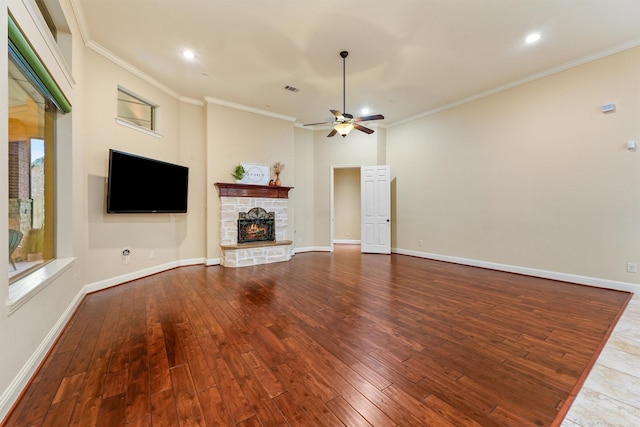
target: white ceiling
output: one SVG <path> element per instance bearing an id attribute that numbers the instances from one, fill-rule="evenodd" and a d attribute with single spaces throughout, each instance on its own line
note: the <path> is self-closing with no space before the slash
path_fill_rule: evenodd
<path id="1" fill-rule="evenodd" d="M 640 44 L 640 0 L 303 0 L 73 0 L 90 45 L 105 49 L 181 96 L 202 100 L 208 97 L 295 118 L 299 124 L 330 120 L 329 109 L 342 110 L 342 49 L 350 52 L 346 62 L 346 112 L 357 116 L 364 106 L 387 117 L 381 124 L 390 125 L 447 105 Z M 543 37 L 537 45 L 525 45 L 523 38 L 532 31 L 539 31 Z M 196 59 L 189 63 L 180 54 L 187 47 L 196 51 Z M 285 90 L 286 84 L 300 89 L 298 94 Z"/>

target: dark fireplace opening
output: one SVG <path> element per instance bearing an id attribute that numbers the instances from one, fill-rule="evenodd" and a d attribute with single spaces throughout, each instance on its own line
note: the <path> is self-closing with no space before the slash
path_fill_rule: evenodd
<path id="1" fill-rule="evenodd" d="M 238 232 L 237 243 L 245 243 L 259 241 L 275 241 L 275 216 L 274 212 L 268 212 L 262 208 L 257 207 L 245 212 L 240 212 L 238 222 Z"/>

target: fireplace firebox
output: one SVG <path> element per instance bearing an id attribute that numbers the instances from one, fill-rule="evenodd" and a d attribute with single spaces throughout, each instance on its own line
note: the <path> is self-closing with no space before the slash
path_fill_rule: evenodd
<path id="1" fill-rule="evenodd" d="M 237 244 L 261 241 L 275 241 L 275 213 L 267 211 L 259 207 L 255 207 L 246 212 L 240 212 L 238 222 L 238 231 Z"/>

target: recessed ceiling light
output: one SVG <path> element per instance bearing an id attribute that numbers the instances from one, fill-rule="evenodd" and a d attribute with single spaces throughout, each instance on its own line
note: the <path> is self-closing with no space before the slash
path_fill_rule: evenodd
<path id="1" fill-rule="evenodd" d="M 369 108 L 365 107 L 361 109 L 361 114 L 363 115 L 365 115 L 369 114 L 370 110 Z"/>
<path id="2" fill-rule="evenodd" d="M 192 60 L 195 58 L 195 54 L 192 50 L 188 50 L 188 49 L 182 52 L 183 57 L 188 60 Z"/>
<path id="3" fill-rule="evenodd" d="M 525 40 L 525 43 L 529 44 L 533 44 L 539 41 L 541 37 L 540 33 L 532 33 L 528 35 Z"/>

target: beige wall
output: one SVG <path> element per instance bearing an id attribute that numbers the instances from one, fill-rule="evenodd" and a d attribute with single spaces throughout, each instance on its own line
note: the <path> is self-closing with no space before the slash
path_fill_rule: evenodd
<path id="1" fill-rule="evenodd" d="M 293 229 L 294 248 L 300 250 L 310 249 L 314 247 L 314 229 L 313 225 L 314 221 L 314 201 L 313 197 L 314 177 L 314 165 L 313 158 L 314 146 L 313 131 L 296 127 L 294 130 L 294 162 L 296 166 L 294 179 L 295 187 L 290 193 L 294 196 L 295 204 L 295 214 L 293 217 L 289 216 L 290 220 L 290 225 Z"/>
<path id="2" fill-rule="evenodd" d="M 206 198 L 207 194 L 206 177 L 206 159 L 204 155 L 206 151 L 206 122 L 205 107 L 186 103 L 180 103 L 179 108 L 179 137 L 180 145 L 179 150 L 178 163 L 189 167 L 189 189 L 188 210 L 185 220 L 178 223 L 177 241 L 178 251 L 178 259 L 182 261 L 189 260 L 193 262 L 201 261 L 205 258 L 207 229 L 206 225 Z"/>
<path id="3" fill-rule="evenodd" d="M 282 186 L 295 186 L 294 145 L 294 127 L 292 122 L 278 118 L 274 118 L 212 103 L 206 105 L 206 113 L 207 205 L 207 259 L 214 260 L 220 258 L 220 207 L 217 189 L 214 184 L 218 182 L 233 182 L 231 172 L 238 163 L 245 162 L 266 165 L 270 167 L 276 162 L 285 163 L 285 168 L 280 177 Z M 289 195 L 289 212 L 295 211 L 295 188 Z M 293 239 L 293 229 L 288 230 L 289 239 Z"/>
<path id="4" fill-rule="evenodd" d="M 626 273 L 626 262 L 640 263 L 640 152 L 630 152 L 625 147 L 626 140 L 640 141 L 640 48 L 636 48 L 433 115 L 387 130 L 387 157 L 394 178 L 395 220 L 392 244 L 395 248 L 628 282 L 639 283 L 638 274 Z M 610 101 L 617 105 L 617 113 L 603 114 L 599 108 Z"/>
<path id="5" fill-rule="evenodd" d="M 88 218 L 85 281 L 91 283 L 178 261 L 178 248 L 184 244 L 188 232 L 187 222 L 190 217 L 197 218 L 202 212 L 196 212 L 196 206 L 202 208 L 202 188 L 199 182 L 203 175 L 203 162 L 193 153 L 204 146 L 204 134 L 202 129 L 194 130 L 189 127 L 194 124 L 202 125 L 202 108 L 181 105 L 178 100 L 130 73 L 93 50 L 87 50 L 84 63 L 86 78 L 83 86 L 92 90 L 83 90 L 86 111 L 82 134 L 85 176 L 87 189 L 87 207 Z M 173 163 L 184 161 L 184 165 L 190 167 L 190 188 L 187 214 L 107 214 L 105 207 L 105 186 L 108 173 L 108 149 L 114 149 Z M 118 84 L 158 105 L 158 128 L 159 138 L 116 123 L 116 100 Z M 203 257 L 203 248 L 194 243 L 195 250 L 184 248 L 191 257 Z M 122 264 L 122 251 L 125 246 L 131 249 L 130 264 Z"/>
<path id="6" fill-rule="evenodd" d="M 289 198 L 290 220 L 289 236 L 298 248 L 329 249 L 331 242 L 331 183 L 334 168 L 390 163 L 392 176 L 392 242 L 394 249 L 456 257 L 640 284 L 639 275 L 625 272 L 626 262 L 640 263 L 640 152 L 626 151 L 625 142 L 631 139 L 640 142 L 640 48 L 632 49 L 435 115 L 367 135 L 355 131 L 346 138 L 326 138 L 326 132 L 295 128 L 291 122 L 209 103 L 203 106 L 184 103 L 120 67 L 83 44 L 68 0 L 62 0 L 62 6 L 74 36 L 71 44 L 74 84 L 65 83 L 74 111 L 60 118 L 58 156 L 60 172 L 57 183 L 59 255 L 76 258 L 72 266 L 11 315 L 0 313 L 0 342 L 12 344 L 0 350 L 0 419 L 12 402 L 5 400 L 19 379 L 37 366 L 37 360 L 60 329 L 86 284 L 109 281 L 181 260 L 215 259 L 219 257 L 219 201 L 214 182 L 231 182 L 231 168 L 242 161 L 271 165 L 278 160 L 286 164 L 281 184 L 295 187 Z M 188 166 L 190 170 L 189 214 L 168 215 L 106 215 L 104 206 L 109 147 Z M 115 124 L 116 90 L 118 84 L 160 105 L 160 139 Z M 7 212 L 7 176 L 0 175 L 0 212 Z M 19 0 L 9 0 L 8 7 L 23 25 L 24 3 Z M 132 264 L 121 264 L 121 249 L 128 245 L 133 251 Z M 0 284 L 0 301 L 8 301 L 7 270 Z M 614 114 L 602 115 L 600 105 L 611 102 L 618 106 Z M 7 144 L 7 122 L 0 121 L 0 138 Z M 0 58 L 0 71 L 7 76 L 7 56 Z M 0 97 L 0 111 L 6 117 L 7 99 Z M 7 163 L 7 150 L 0 150 L 0 162 Z M 0 87 L 6 94 L 6 77 Z"/>
<path id="7" fill-rule="evenodd" d="M 361 220 L 361 194 L 360 187 L 361 183 L 360 172 L 360 168 L 351 168 L 338 168 L 334 169 L 334 241 L 355 240 L 360 240 Z"/>

